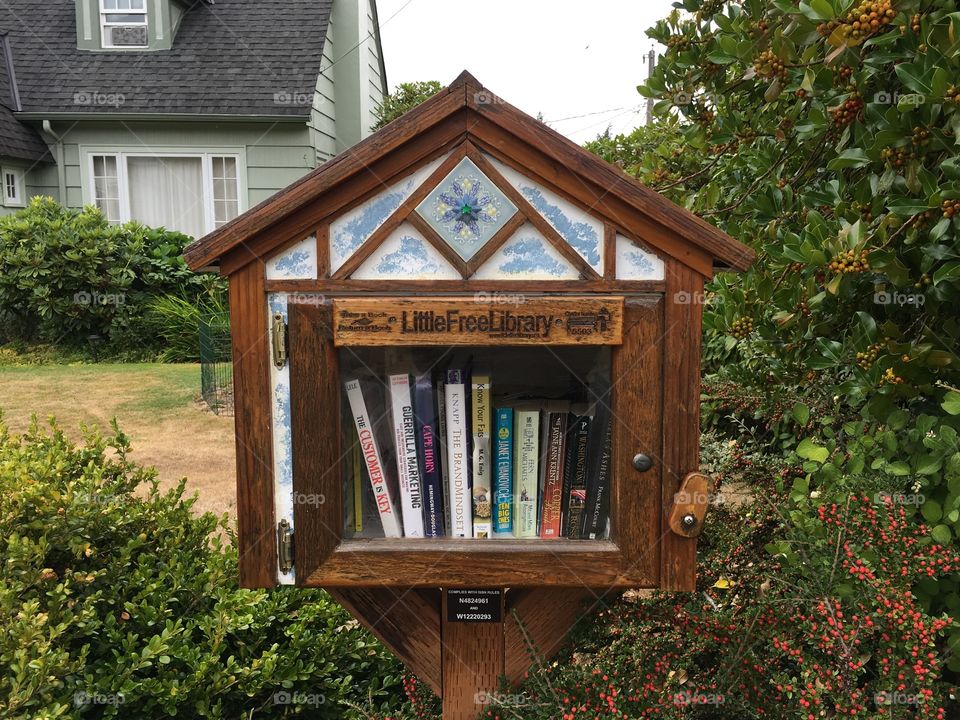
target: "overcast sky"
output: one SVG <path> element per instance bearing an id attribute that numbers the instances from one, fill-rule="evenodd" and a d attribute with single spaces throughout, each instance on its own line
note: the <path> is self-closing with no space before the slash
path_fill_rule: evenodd
<path id="1" fill-rule="evenodd" d="M 478 2 L 451 2 L 447 0 L 377 0 L 388 80 L 391 91 L 401 82 L 437 80 L 446 85 L 465 69 L 502 98 L 535 117 L 539 112 L 550 125 L 579 144 L 593 138 L 611 124 L 615 132 L 630 130 L 643 122 L 645 106 L 635 87 L 648 77 L 643 57 L 653 45 L 644 31 L 671 11 L 671 0 L 489 0 Z"/>

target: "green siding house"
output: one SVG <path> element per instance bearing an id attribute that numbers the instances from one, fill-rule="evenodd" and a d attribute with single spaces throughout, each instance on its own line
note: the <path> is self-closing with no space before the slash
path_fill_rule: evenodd
<path id="1" fill-rule="evenodd" d="M 375 0 L 46 0 L 7 0 L 0 4 L 0 181 L 3 212 L 12 212 L 37 194 L 51 195 L 71 208 L 93 203 L 112 221 L 136 220 L 202 237 L 368 135 L 387 88 Z"/>

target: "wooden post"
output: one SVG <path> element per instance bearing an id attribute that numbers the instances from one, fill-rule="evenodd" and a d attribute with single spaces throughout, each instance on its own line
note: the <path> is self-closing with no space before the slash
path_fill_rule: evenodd
<path id="1" fill-rule="evenodd" d="M 448 605 L 449 591 L 444 589 L 441 619 L 441 648 L 443 719 L 448 720 L 475 720 L 484 707 L 484 694 L 494 694 L 498 689 L 501 677 L 504 673 L 504 593 L 500 599 L 500 622 L 450 622 L 448 618 Z"/>

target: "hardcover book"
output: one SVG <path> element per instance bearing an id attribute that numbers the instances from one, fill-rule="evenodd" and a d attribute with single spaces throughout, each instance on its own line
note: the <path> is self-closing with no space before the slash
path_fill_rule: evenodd
<path id="1" fill-rule="evenodd" d="M 414 385 L 414 406 L 416 421 L 417 452 L 419 456 L 424 500 L 424 533 L 426 537 L 442 537 L 444 533 L 443 508 L 443 489 L 440 450 L 438 440 L 437 415 L 434 403 L 434 389 L 430 374 L 425 374 L 416 377 Z"/>
<path id="2" fill-rule="evenodd" d="M 587 447 L 591 422 L 591 417 L 586 415 L 571 415 L 567 447 L 567 457 L 565 473 L 565 490 L 562 533 L 570 539 L 579 539 L 587 491 Z"/>
<path id="3" fill-rule="evenodd" d="M 385 456 L 389 443 L 384 443 L 381 425 L 375 425 L 368 410 L 365 394 L 358 379 L 349 379 L 344 382 L 349 404 L 358 436 L 362 455 L 374 495 L 385 537 L 398 538 L 403 536 L 403 525 L 397 508 L 396 487 L 396 480 L 393 469 Z"/>
<path id="4" fill-rule="evenodd" d="M 451 521 L 448 532 L 451 537 L 464 538 L 472 538 L 473 528 L 471 485 L 470 478 L 472 467 L 472 461 L 470 451 L 470 413 L 468 401 L 469 393 L 469 382 L 466 369 L 452 369 L 447 371 L 445 388 L 447 461 L 449 481 L 448 494 Z"/>
<path id="5" fill-rule="evenodd" d="M 408 373 L 388 375 L 388 383 L 394 435 L 395 458 L 399 483 L 404 532 L 406 537 L 417 538 L 424 538 L 423 507 L 423 497 L 420 466 L 417 451 L 416 426 Z"/>
<path id="6" fill-rule="evenodd" d="M 546 446 L 543 453 L 543 484 L 539 536 L 543 539 L 557 539 L 561 537 L 561 513 L 563 494 L 563 471 L 565 463 L 565 447 L 568 413 L 565 409 L 545 409 L 543 417 L 546 424 Z"/>
<path id="7" fill-rule="evenodd" d="M 587 451 L 587 463 L 589 472 L 581 538 L 593 540 L 603 538 L 606 534 L 609 515 L 610 500 L 609 496 L 610 484 L 612 425 L 609 408 L 600 401 L 597 406 L 590 429 Z"/>
<path id="8" fill-rule="evenodd" d="M 498 408 L 496 414 L 494 453 L 494 501 L 493 524 L 494 535 L 512 535 L 513 525 L 514 421 L 514 408 Z"/>
<path id="9" fill-rule="evenodd" d="M 492 531 L 492 493 L 492 425 L 491 384 L 489 374 L 474 371 L 471 379 L 472 391 L 471 401 L 472 461 L 473 538 L 490 538 Z"/>
<path id="10" fill-rule="evenodd" d="M 531 538 L 537 536 L 538 484 L 539 480 L 538 468 L 540 439 L 540 409 L 516 409 L 515 414 L 514 509 L 514 535 L 519 538 Z"/>

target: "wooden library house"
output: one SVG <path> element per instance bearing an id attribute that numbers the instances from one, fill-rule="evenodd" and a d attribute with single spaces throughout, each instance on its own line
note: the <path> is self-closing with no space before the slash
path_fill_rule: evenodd
<path id="1" fill-rule="evenodd" d="M 611 590 L 631 588 L 695 589 L 696 546 L 711 492 L 710 479 L 698 472 L 700 344 L 703 286 L 718 271 L 744 271 L 754 259 L 750 249 L 518 110 L 464 73 L 445 90 L 269 199 L 185 249 L 192 269 L 215 268 L 229 279 L 237 458 L 237 503 L 241 585 L 254 589 L 290 585 L 327 589 L 444 699 L 444 718 L 473 718 L 501 677 L 517 682 L 530 664 L 530 645 L 546 656 L 558 650 L 570 626 Z"/>

